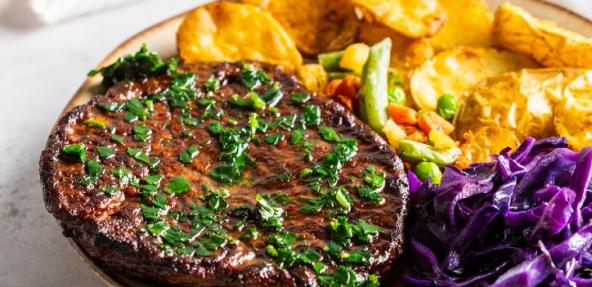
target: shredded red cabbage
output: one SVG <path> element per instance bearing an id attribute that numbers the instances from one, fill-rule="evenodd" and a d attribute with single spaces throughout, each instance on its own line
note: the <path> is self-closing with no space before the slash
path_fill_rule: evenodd
<path id="1" fill-rule="evenodd" d="M 402 279 L 407 286 L 592 286 L 592 222 L 592 147 L 585 148 L 579 153 L 568 149 L 565 138 L 556 137 L 537 141 L 529 137 L 513 152 L 509 147 L 494 156 L 496 162 L 473 164 L 463 171 L 453 167 L 445 167 L 441 185 L 433 185 L 429 182 L 420 183 L 411 172 L 410 181 L 412 204 L 408 232 L 409 236 Z"/>

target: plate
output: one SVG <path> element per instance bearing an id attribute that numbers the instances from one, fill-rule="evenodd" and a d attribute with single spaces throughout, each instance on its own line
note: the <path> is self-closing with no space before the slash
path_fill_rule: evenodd
<path id="1" fill-rule="evenodd" d="M 126 54 L 135 53 L 144 42 L 151 50 L 156 52 L 164 59 L 177 56 L 176 41 L 176 32 L 183 19 L 184 12 L 154 25 L 136 34 L 122 43 L 112 51 L 99 63 L 97 67 L 105 66 L 113 62 L 118 58 Z M 500 3 L 509 2 L 519 5 L 535 16 L 556 21 L 559 25 L 592 38 L 592 21 L 553 4 L 539 0 L 487 0 L 493 11 Z M 92 260 L 73 240 L 69 239 L 70 243 L 91 269 L 108 287 L 151 287 L 156 285 L 140 281 L 105 267 Z M 99 77 L 87 78 L 70 100 L 62 112 L 60 118 L 72 108 L 85 103 L 97 92 L 100 81 Z"/>

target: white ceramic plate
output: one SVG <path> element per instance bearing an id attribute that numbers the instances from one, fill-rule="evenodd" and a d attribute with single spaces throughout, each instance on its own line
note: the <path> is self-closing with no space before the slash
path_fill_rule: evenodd
<path id="1" fill-rule="evenodd" d="M 112 63 L 118 58 L 124 55 L 136 52 L 143 43 L 146 43 L 151 50 L 156 52 L 163 58 L 169 58 L 177 56 L 176 37 L 176 32 L 182 21 L 184 14 L 181 14 L 156 24 L 136 34 L 122 43 L 105 57 L 97 66 L 100 67 Z M 553 20 L 563 27 L 576 31 L 586 36 L 592 37 L 592 21 L 586 19 L 560 7 L 540 0 L 487 0 L 493 11 L 500 3 L 509 2 L 516 4 L 524 8 L 535 16 Z M 103 268 L 95 263 L 74 241 L 70 240 L 72 245 L 89 265 L 92 270 L 104 281 L 106 285 L 116 287 L 146 287 L 155 285 L 130 278 L 122 274 Z M 61 116 L 73 107 L 87 102 L 93 94 L 93 92 L 100 82 L 100 77 L 96 77 L 87 79 L 73 96 L 64 109 Z"/>

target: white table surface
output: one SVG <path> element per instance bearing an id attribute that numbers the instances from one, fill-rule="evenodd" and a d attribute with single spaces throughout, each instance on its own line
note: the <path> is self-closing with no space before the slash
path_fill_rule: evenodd
<path id="1" fill-rule="evenodd" d="M 150 0 L 83 17 L 48 27 L 34 28 L 11 27 L 0 20 L 0 110 L 0 286 L 104 286 L 75 253 L 61 233 L 53 217 L 46 212 L 42 199 L 38 173 L 38 161 L 51 127 L 65 104 L 84 79 L 87 71 L 93 67 L 111 50 L 119 43 L 136 32 L 154 23 L 188 9 L 202 1 L 196 0 Z M 574 2 L 585 3 L 589 0 L 570 0 Z"/>
<path id="2" fill-rule="evenodd" d="M 29 29 L 8 26 L 0 22 L 0 92 L 0 286 L 105 286 L 77 255 L 62 234 L 54 219 L 46 211 L 42 200 L 38 169 L 38 161 L 52 125 L 71 96 L 83 81 L 88 70 L 92 68 L 113 48 L 128 37 L 152 24 L 195 6 L 200 1 L 192 0 L 151 0 L 125 6 L 57 24 L 53 26 Z"/>

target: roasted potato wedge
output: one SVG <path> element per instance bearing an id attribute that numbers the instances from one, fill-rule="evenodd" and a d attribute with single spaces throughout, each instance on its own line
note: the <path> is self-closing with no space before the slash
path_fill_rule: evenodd
<path id="1" fill-rule="evenodd" d="M 305 64 L 300 67 L 298 71 L 298 76 L 299 78 L 307 89 L 318 93 L 323 92 L 328 83 L 328 75 L 321 65 L 317 64 Z"/>
<path id="2" fill-rule="evenodd" d="M 505 3 L 499 6 L 495 14 L 494 27 L 494 36 L 498 44 L 510 50 L 530 56 L 545 67 L 569 67 L 592 68 L 592 40 L 574 32 L 562 28 L 552 21 L 538 19 L 533 17 L 520 7 Z"/>
<path id="3" fill-rule="evenodd" d="M 523 139 L 513 132 L 512 130 L 493 125 L 487 125 L 479 128 L 474 131 L 470 131 L 464 134 L 462 138 L 462 143 L 460 147 L 461 151 L 461 155 L 455 164 L 459 167 L 466 168 L 470 163 L 477 162 L 488 162 L 492 161 L 491 155 L 500 153 L 498 152 L 507 147 L 516 148 Z"/>
<path id="4" fill-rule="evenodd" d="M 592 146 L 592 71 L 587 71 L 573 80 L 563 89 L 565 97 L 556 105 L 554 111 L 555 115 L 554 119 L 555 129 L 558 135 L 566 137 L 571 147 L 577 150 L 581 150 L 584 146 Z"/>
<path id="5" fill-rule="evenodd" d="M 446 18 L 446 14 L 437 0 L 349 0 L 355 5 L 361 9 L 366 19 L 371 22 L 378 22 L 410 38 L 420 38 L 435 35 L 445 22 Z"/>
<path id="6" fill-rule="evenodd" d="M 445 93 L 451 94 L 459 99 L 471 88 L 485 78 L 498 75 L 505 72 L 517 70 L 523 68 L 529 68 L 538 66 L 533 61 L 526 57 L 512 52 L 498 50 L 493 48 L 458 47 L 454 49 L 442 52 L 438 54 L 433 58 L 427 61 L 414 71 L 410 80 L 410 88 L 412 97 L 415 103 L 420 109 L 430 111 L 436 110 L 438 98 Z"/>
<path id="7" fill-rule="evenodd" d="M 205 61 L 229 61 L 254 60 L 281 65 L 289 71 L 295 71 L 302 63 L 302 58 L 295 44 L 287 33 L 271 14 L 251 5 L 226 2 L 212 3 L 195 9 L 188 13 L 185 17 L 177 33 L 177 39 L 180 58 L 183 62 L 190 63 Z M 249 28 L 245 30 L 245 23 L 248 23 Z"/>
<path id="8" fill-rule="evenodd" d="M 252 4 L 257 6 L 271 13 L 285 29 L 295 42 L 298 48 L 305 54 L 312 55 L 341 49 L 354 42 L 357 36 L 358 22 L 353 5 L 347 0 L 284 0 L 280 1 L 262 0 L 241 0 L 241 2 Z"/>
<path id="9" fill-rule="evenodd" d="M 554 124 L 554 108 L 568 96 L 585 87 L 592 89 L 592 81 L 581 79 L 588 72 L 578 69 L 567 69 L 549 68 L 545 69 L 524 70 L 517 72 L 511 72 L 486 79 L 471 90 L 456 118 L 457 135 L 461 137 L 468 131 L 474 131 L 483 126 L 490 125 L 497 125 L 512 130 L 522 137 L 528 135 L 538 138 L 556 135 Z"/>
<path id="10" fill-rule="evenodd" d="M 487 4 L 484 0 L 438 0 L 443 8 L 449 16 L 441 30 L 434 36 L 430 38 L 430 42 L 436 51 L 441 51 L 453 48 L 459 46 L 478 46 L 482 47 L 493 46 L 494 43 L 492 31 L 493 27 L 493 16 Z M 462 14 L 458 13 L 462 10 Z"/>
<path id="11" fill-rule="evenodd" d="M 401 34 L 386 26 L 376 23 L 361 23 L 358 40 L 370 45 L 377 43 L 387 37 L 391 39 L 392 43 L 390 63 L 392 67 L 402 70 L 409 70 L 414 68 L 433 56 L 433 50 L 428 40 L 424 39 L 412 39 Z"/>

